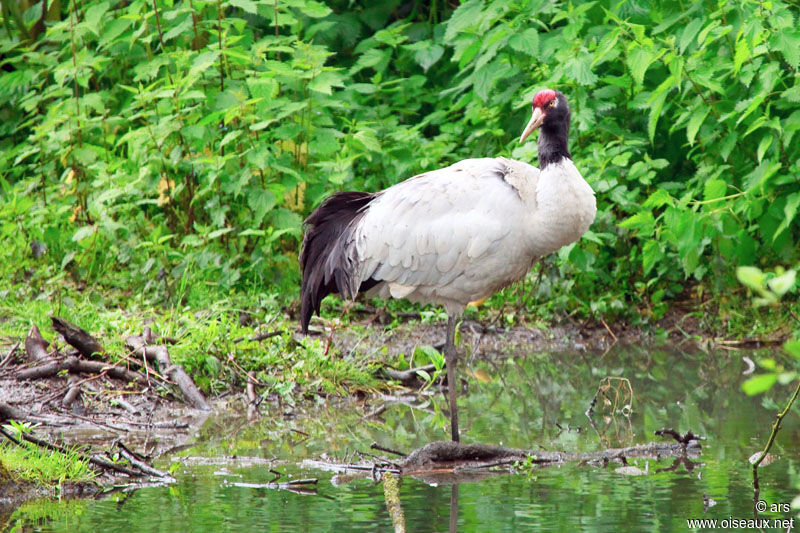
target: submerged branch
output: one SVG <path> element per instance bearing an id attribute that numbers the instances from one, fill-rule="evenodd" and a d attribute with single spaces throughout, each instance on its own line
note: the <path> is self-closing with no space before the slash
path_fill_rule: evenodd
<path id="1" fill-rule="evenodd" d="M 699 437 L 690 432 L 680 436 L 675 430 L 661 430 L 659 434 L 671 436 L 678 442 L 670 443 L 658 443 L 654 442 L 621 448 L 614 448 L 584 453 L 575 453 L 559 451 L 536 451 L 481 444 L 470 444 L 448 441 L 432 442 L 413 451 L 396 463 L 377 458 L 375 463 L 349 464 L 327 464 L 315 462 L 315 466 L 340 472 L 359 471 L 378 480 L 386 471 L 401 475 L 429 475 L 446 476 L 454 482 L 476 475 L 485 475 L 498 466 L 510 471 L 517 463 L 531 464 L 540 467 L 559 465 L 572 462 L 602 467 L 612 463 L 627 465 L 627 459 L 638 458 L 660 459 L 669 458 L 681 459 L 673 467 L 689 463 L 694 466 L 688 459 L 699 455 L 701 448 Z M 391 453 L 400 454 L 393 450 L 385 450 Z"/>

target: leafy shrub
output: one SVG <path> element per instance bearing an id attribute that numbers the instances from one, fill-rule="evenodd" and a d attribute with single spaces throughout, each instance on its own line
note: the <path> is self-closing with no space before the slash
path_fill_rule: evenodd
<path id="1" fill-rule="evenodd" d="M 800 143 L 792 142 L 800 126 L 800 35 L 797 8 L 780 1 L 697 2 L 688 8 L 676 1 L 555 3 L 544 0 L 468 0 L 454 9 L 446 5 L 299 0 L 92 1 L 52 3 L 44 17 L 41 3 L 3 3 L 3 27 L 0 31 L 0 184 L 4 262 L 19 255 L 31 242 L 44 243 L 47 253 L 39 265 L 52 275 L 61 267 L 80 280 L 113 279 L 161 295 L 191 300 L 196 281 L 226 289 L 246 285 L 296 287 L 296 256 L 303 217 L 331 191 L 355 188 L 378 190 L 418 172 L 468 157 L 507 155 L 534 161 L 535 145 L 515 142 L 534 92 L 545 85 L 567 93 L 573 109 L 572 156 L 597 193 L 599 213 L 590 234 L 558 255 L 563 276 L 552 291 L 584 313 L 616 313 L 632 301 L 658 317 L 667 301 L 699 281 L 720 292 L 735 285 L 734 265 L 796 263 L 800 198 Z"/>

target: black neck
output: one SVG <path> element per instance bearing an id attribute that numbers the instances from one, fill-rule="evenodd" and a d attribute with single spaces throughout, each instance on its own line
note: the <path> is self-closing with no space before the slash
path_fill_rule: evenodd
<path id="1" fill-rule="evenodd" d="M 538 139 L 538 163 L 541 170 L 545 169 L 548 165 L 560 162 L 563 158 L 571 159 L 568 147 L 569 120 L 550 125 L 542 125 Z"/>

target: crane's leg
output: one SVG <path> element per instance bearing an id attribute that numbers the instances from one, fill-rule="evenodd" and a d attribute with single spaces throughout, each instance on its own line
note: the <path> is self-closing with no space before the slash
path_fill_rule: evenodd
<path id="1" fill-rule="evenodd" d="M 451 431 L 452 441 L 459 442 L 458 418 L 457 405 L 456 399 L 458 385 L 456 378 L 456 372 L 457 354 L 455 346 L 455 331 L 459 316 L 449 315 L 444 352 L 446 362 L 451 423 Z"/>

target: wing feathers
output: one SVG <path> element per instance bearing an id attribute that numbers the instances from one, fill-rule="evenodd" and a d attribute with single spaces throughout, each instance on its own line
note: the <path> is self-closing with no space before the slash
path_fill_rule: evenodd
<path id="1" fill-rule="evenodd" d="M 390 296 L 404 297 L 423 289 L 431 294 L 450 284 L 462 283 L 470 287 L 484 286 L 488 277 L 496 277 L 494 272 L 480 272 L 481 259 L 505 246 L 519 247 L 523 243 L 511 241 L 510 228 L 526 222 L 526 206 L 522 200 L 519 188 L 526 178 L 533 182 L 526 185 L 534 187 L 539 171 L 531 166 L 510 168 L 509 163 L 517 163 L 499 158 L 466 160 L 449 167 L 417 176 L 384 191 L 370 204 L 356 230 L 355 255 L 360 266 L 360 278 L 387 282 Z M 504 257 L 513 257 L 514 253 L 504 253 Z"/>

